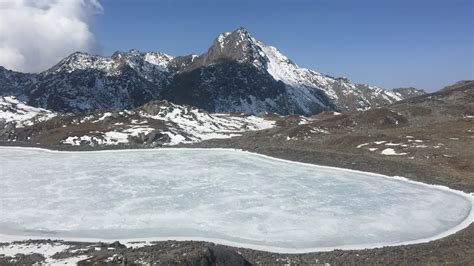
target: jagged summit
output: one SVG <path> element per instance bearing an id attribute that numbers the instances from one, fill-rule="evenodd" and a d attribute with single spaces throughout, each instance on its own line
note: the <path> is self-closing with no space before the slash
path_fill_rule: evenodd
<path id="1" fill-rule="evenodd" d="M 106 57 L 98 55 L 93 55 L 83 52 L 75 52 L 63 59 L 57 64 L 51 68 L 43 72 L 44 73 L 62 72 L 66 72 L 70 73 L 76 70 L 95 69 L 103 71 L 110 72 L 113 64 L 113 59 L 109 57 Z"/>
<path id="2" fill-rule="evenodd" d="M 133 49 L 128 52 L 116 51 L 111 57 L 90 54 L 82 52 L 76 52 L 65 58 L 44 73 L 60 72 L 64 71 L 69 73 L 78 70 L 96 69 L 97 70 L 103 71 L 111 75 L 116 74 L 122 65 L 127 65 L 133 68 L 138 67 L 142 67 L 147 64 L 148 64 L 160 67 L 162 71 L 167 71 L 167 65 L 174 58 L 164 53 L 156 52 L 141 52 L 135 49 Z"/>
<path id="3" fill-rule="evenodd" d="M 247 31 L 242 27 L 241 27 L 232 32 L 225 32 L 218 35 L 214 40 L 207 52 L 198 57 L 198 59 L 189 66 L 189 70 L 225 61 L 235 61 L 242 63 L 254 64 L 259 66 L 263 66 L 265 61 L 264 56 L 258 41 Z"/>
<path id="4" fill-rule="evenodd" d="M 213 43 L 218 45 L 222 48 L 223 48 L 227 45 L 232 45 L 235 47 L 241 42 L 251 42 L 251 41 L 255 42 L 255 38 L 244 28 L 240 27 L 238 28 L 232 32 L 224 32 L 218 35 L 215 39 Z"/>

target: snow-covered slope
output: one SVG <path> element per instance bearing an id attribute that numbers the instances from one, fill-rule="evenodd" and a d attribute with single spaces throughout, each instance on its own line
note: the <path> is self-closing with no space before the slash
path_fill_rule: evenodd
<path id="1" fill-rule="evenodd" d="M 170 130 L 166 134 L 171 137 L 171 144 L 197 142 L 208 139 L 223 138 L 227 138 L 239 135 L 240 132 L 268 129 L 274 126 L 274 121 L 266 120 L 260 117 L 243 115 L 219 114 L 212 114 L 193 107 L 176 105 L 166 102 L 152 102 L 143 106 L 139 112 L 142 117 L 164 121 Z"/>
<path id="2" fill-rule="evenodd" d="M 211 139 L 228 138 L 239 135 L 246 131 L 260 130 L 275 127 L 275 122 L 260 117 L 234 114 L 211 114 L 193 107 L 176 105 L 163 101 L 153 101 L 133 111 L 100 111 L 71 118 L 67 123 L 71 126 L 82 125 L 81 129 L 76 132 L 69 130 L 60 143 L 74 145 L 108 145 L 144 143 L 162 145 L 176 145 L 182 143 L 193 143 Z M 88 132 L 85 128 L 92 128 Z"/>
<path id="3" fill-rule="evenodd" d="M 0 126 L 4 126 L 7 124 L 13 124 L 17 127 L 22 127 L 32 125 L 35 123 L 48 120 L 55 116 L 56 114 L 50 111 L 40 108 L 30 106 L 19 100 L 15 96 L 0 97 Z"/>
<path id="4" fill-rule="evenodd" d="M 342 78 L 337 79 L 317 72 L 309 69 L 299 67 L 285 56 L 278 51 L 275 47 L 269 46 L 257 41 L 258 44 L 264 53 L 267 60 L 266 69 L 275 79 L 283 82 L 291 88 L 290 90 L 301 92 L 302 97 L 309 95 L 308 91 L 316 89 L 320 89 L 335 103 L 339 110 L 345 111 L 350 110 L 364 110 L 374 106 L 388 104 L 404 99 L 400 93 L 382 89 L 377 87 L 352 83 L 346 79 Z"/>

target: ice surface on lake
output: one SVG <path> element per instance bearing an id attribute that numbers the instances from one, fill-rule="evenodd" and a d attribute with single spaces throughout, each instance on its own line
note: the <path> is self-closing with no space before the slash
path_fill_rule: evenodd
<path id="1" fill-rule="evenodd" d="M 288 162 L 232 150 L 197 150 L 175 149 L 139 151 L 90 152 L 50 152 L 42 150 L 2 148 L 0 152 L 0 234 L 62 238 L 130 239 L 135 238 L 175 238 L 190 239 L 207 238 L 270 250 L 287 250 L 320 249 L 331 247 L 367 247 L 430 238 L 453 228 L 468 219 L 472 206 L 470 197 L 433 187 L 370 174 Z"/>

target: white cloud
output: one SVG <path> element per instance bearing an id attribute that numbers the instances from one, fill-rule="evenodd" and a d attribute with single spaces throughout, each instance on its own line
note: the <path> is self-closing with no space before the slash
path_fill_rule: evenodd
<path id="1" fill-rule="evenodd" d="M 35 72 L 42 71 L 52 66 L 66 56 L 76 51 L 95 52 L 97 45 L 94 36 L 89 27 L 89 23 L 93 15 L 102 12 L 102 7 L 97 0 L 0 0 L 0 65 L 13 70 L 28 72 Z"/>

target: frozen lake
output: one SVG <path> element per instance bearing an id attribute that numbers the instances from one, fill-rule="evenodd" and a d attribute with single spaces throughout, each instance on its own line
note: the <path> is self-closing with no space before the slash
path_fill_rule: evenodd
<path id="1" fill-rule="evenodd" d="M 7 237 L 42 237 L 46 238 L 120 240 L 129 239 L 209 239 L 221 243 L 272 251 L 300 252 L 341 248 L 359 248 L 421 242 L 441 237 L 466 227 L 474 219 L 471 211 L 473 204 L 472 196 L 449 189 L 368 173 L 290 162 L 233 150 L 202 150 L 174 149 L 101 152 L 56 152 L 34 149 L 0 148 L 0 176 L 1 180 L 0 209 L 0 240 Z"/>

